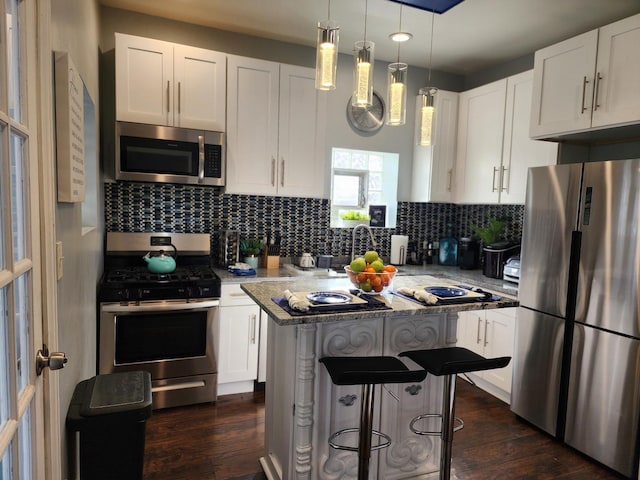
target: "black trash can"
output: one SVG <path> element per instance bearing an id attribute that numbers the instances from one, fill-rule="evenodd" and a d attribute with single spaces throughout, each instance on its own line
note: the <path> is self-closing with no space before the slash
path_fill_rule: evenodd
<path id="1" fill-rule="evenodd" d="M 76 387 L 69 406 L 66 422 L 70 478 L 85 480 L 142 480 L 143 476 L 145 433 L 146 421 L 151 415 L 152 404 L 151 393 L 151 377 L 148 371 L 129 372 L 99 375 L 79 383 Z M 77 462 L 80 471 L 76 472 Z"/>

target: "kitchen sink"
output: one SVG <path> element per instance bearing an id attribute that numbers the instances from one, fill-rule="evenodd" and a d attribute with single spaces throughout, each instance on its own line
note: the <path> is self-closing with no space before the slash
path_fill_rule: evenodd
<path id="1" fill-rule="evenodd" d="M 305 268 L 292 264 L 284 264 L 283 267 L 287 272 L 294 276 L 305 276 L 328 277 L 346 277 L 346 272 L 343 270 L 340 272 L 333 269 L 321 268 Z"/>

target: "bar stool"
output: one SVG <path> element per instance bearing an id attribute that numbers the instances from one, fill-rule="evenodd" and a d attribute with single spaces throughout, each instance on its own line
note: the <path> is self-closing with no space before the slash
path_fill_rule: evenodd
<path id="1" fill-rule="evenodd" d="M 455 379 L 457 374 L 501 368 L 507 366 L 512 357 L 485 358 L 465 348 L 459 347 L 448 347 L 439 349 L 408 351 L 400 353 L 399 357 L 408 357 L 423 368 L 429 373 L 436 376 L 444 376 L 444 382 L 442 406 L 442 414 L 425 414 L 415 417 L 411 422 L 410 427 L 413 432 L 420 435 L 440 435 L 442 442 L 440 464 L 440 480 L 450 480 L 450 473 L 453 438 L 453 433 L 464 426 L 463 422 L 455 417 Z M 431 417 L 441 417 L 442 421 L 440 431 L 433 431 L 419 430 L 415 425 L 418 421 Z M 460 424 L 455 426 L 456 421 Z"/>
<path id="2" fill-rule="evenodd" d="M 334 384 L 339 385 L 362 385 L 360 420 L 359 428 L 349 428 L 340 430 L 332 434 L 329 438 L 329 444 L 331 448 L 358 452 L 358 480 L 368 480 L 371 451 L 387 447 L 391 444 L 391 438 L 387 435 L 373 429 L 374 388 L 376 384 L 403 383 L 421 382 L 426 376 L 427 372 L 423 370 L 410 370 L 397 357 L 381 356 L 367 356 L 363 357 L 323 357 L 319 361 L 324 364 Z M 336 439 L 343 434 L 358 432 L 358 447 L 353 447 L 337 443 Z M 380 443 L 372 447 L 372 434 L 384 440 Z"/>

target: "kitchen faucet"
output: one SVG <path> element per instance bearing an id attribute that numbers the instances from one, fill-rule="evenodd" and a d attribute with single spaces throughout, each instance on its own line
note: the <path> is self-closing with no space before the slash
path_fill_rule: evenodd
<path id="1" fill-rule="evenodd" d="M 364 228 L 368 231 L 371 242 L 373 249 L 376 249 L 377 245 L 372 231 L 369 225 L 363 224 L 358 224 L 353 228 L 352 239 L 352 244 L 351 261 L 355 260 L 355 247 L 356 231 L 360 228 Z"/>

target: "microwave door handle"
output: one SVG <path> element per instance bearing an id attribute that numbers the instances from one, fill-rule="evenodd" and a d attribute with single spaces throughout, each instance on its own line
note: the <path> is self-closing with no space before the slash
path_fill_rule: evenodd
<path id="1" fill-rule="evenodd" d="M 198 147 L 199 151 L 198 168 L 198 183 L 203 183 L 204 179 L 204 173 L 205 175 L 204 168 L 204 136 L 199 134 L 198 139 Z"/>

